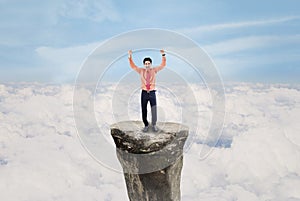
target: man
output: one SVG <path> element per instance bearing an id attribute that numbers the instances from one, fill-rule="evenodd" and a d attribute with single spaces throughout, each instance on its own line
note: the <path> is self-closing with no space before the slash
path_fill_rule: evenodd
<path id="1" fill-rule="evenodd" d="M 143 132 L 147 132 L 149 128 L 149 123 L 147 120 L 147 105 L 149 100 L 151 106 L 152 122 L 152 128 L 154 132 L 158 132 L 158 129 L 156 125 L 157 119 L 157 112 L 155 88 L 155 83 L 156 73 L 161 70 L 166 66 L 166 59 L 164 50 L 160 50 L 160 52 L 162 56 L 162 61 L 160 65 L 156 67 L 152 67 L 152 59 L 149 57 L 144 58 L 143 63 L 145 68 L 140 68 L 134 64 L 132 57 L 132 50 L 129 50 L 128 53 L 129 63 L 131 68 L 135 70 L 140 75 L 141 81 L 141 90 L 142 88 L 141 96 L 142 118 L 145 127 L 143 128 Z"/>

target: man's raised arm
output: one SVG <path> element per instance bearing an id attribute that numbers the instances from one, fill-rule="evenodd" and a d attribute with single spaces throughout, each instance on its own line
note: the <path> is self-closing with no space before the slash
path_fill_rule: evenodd
<path id="1" fill-rule="evenodd" d="M 160 65 L 154 68 L 155 72 L 157 72 L 163 69 L 166 65 L 166 58 L 164 50 L 160 50 L 160 52 L 162 56 L 162 61 Z"/>
<path id="2" fill-rule="evenodd" d="M 128 52 L 128 56 L 130 67 L 136 71 L 136 72 L 140 73 L 140 68 L 134 64 L 136 63 L 133 62 L 132 55 L 132 50 L 129 50 Z"/>

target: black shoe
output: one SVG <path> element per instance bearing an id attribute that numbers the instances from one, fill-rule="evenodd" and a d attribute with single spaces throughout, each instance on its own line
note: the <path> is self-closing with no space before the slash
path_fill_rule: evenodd
<path id="1" fill-rule="evenodd" d="M 154 126 L 153 124 L 152 129 L 154 132 L 158 132 L 158 128 L 155 124 Z"/>
<path id="2" fill-rule="evenodd" d="M 144 132 L 148 132 L 149 126 L 145 126 L 142 131 Z"/>

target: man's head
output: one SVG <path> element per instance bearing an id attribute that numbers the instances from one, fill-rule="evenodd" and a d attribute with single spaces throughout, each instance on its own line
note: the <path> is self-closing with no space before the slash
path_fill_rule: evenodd
<path id="1" fill-rule="evenodd" d="M 152 64 L 152 59 L 150 57 L 146 57 L 145 59 L 144 57 L 143 63 L 146 68 L 150 68 Z"/>

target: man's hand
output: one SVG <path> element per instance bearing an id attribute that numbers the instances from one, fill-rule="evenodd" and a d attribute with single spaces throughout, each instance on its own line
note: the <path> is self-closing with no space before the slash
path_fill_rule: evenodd
<path id="1" fill-rule="evenodd" d="M 132 50 L 129 50 L 128 53 L 128 57 L 131 58 L 132 56 Z"/>
<path id="2" fill-rule="evenodd" d="M 161 54 L 165 54 L 165 52 L 162 48 L 160 51 Z"/>

